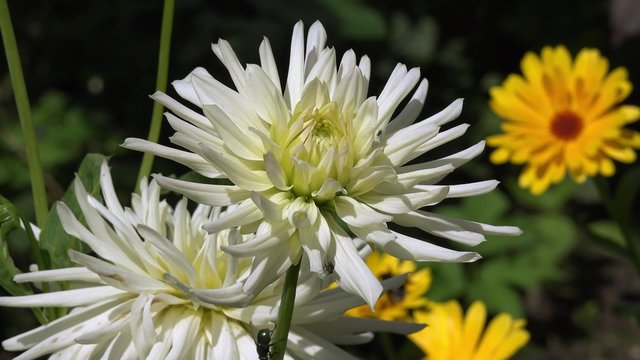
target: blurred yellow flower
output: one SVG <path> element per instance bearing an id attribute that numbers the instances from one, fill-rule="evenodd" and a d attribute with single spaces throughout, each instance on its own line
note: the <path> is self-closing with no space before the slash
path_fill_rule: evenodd
<path id="1" fill-rule="evenodd" d="M 374 252 L 366 258 L 366 264 L 377 278 L 383 280 L 387 278 L 407 273 L 410 274 L 403 286 L 397 289 L 386 292 L 379 298 L 375 305 L 375 313 L 371 311 L 369 305 L 364 305 L 351 309 L 346 312 L 347 316 L 376 318 L 385 320 L 404 321 L 412 321 L 411 311 L 425 307 L 429 302 L 424 296 L 431 284 L 431 274 L 430 269 L 424 268 L 416 272 L 416 263 L 412 261 L 402 261 L 386 253 Z"/>
<path id="2" fill-rule="evenodd" d="M 523 75 L 511 74 L 501 86 L 492 87 L 490 105 L 495 113 L 506 120 L 501 126 L 504 133 L 487 137 L 488 145 L 496 148 L 489 159 L 497 165 L 508 162 L 527 165 L 519 177 L 519 186 L 530 189 L 533 194 L 542 194 L 550 185 L 562 181 L 567 171 L 576 182 L 581 183 L 592 175 L 612 176 L 616 170 L 612 160 L 628 163 L 636 161 L 635 148 L 640 148 L 640 133 L 622 127 L 637 120 L 640 116 L 640 107 L 628 105 L 618 105 L 631 93 L 632 87 L 625 68 L 619 67 L 610 72 L 608 60 L 595 49 L 581 49 L 574 61 L 565 46 L 543 47 L 541 56 L 528 52 L 520 63 Z"/>
<path id="3" fill-rule="evenodd" d="M 529 334 L 525 327 L 525 319 L 514 319 L 506 313 L 502 313 L 492 319 L 483 335 L 486 319 L 486 308 L 483 302 L 477 301 L 472 304 L 464 318 L 460 304 L 456 300 L 440 304 L 431 302 L 429 311 L 414 311 L 414 318 L 416 322 L 426 323 L 427 327 L 420 331 L 408 336 L 426 354 L 425 359 L 432 360 L 497 360 L 508 359 L 527 343 L 529 339 Z"/>

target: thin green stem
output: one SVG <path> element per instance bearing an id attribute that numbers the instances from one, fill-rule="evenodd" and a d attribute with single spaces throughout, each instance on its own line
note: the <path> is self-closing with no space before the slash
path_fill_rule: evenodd
<path id="1" fill-rule="evenodd" d="M 16 104 L 24 138 L 29 171 L 30 175 L 33 199 L 37 225 L 42 228 L 46 221 L 48 210 L 48 204 L 43 173 L 39 155 L 35 133 L 32 122 L 29 102 L 18 50 L 7 3 L 7 0 L 0 0 L 0 28 L 8 65 L 12 86 L 14 92 Z"/>
<path id="2" fill-rule="evenodd" d="M 380 340 L 381 345 L 386 359 L 392 359 L 397 357 L 396 351 L 395 351 L 392 339 L 391 338 L 389 333 L 379 333 L 375 335 L 378 336 Z"/>
<path id="3" fill-rule="evenodd" d="M 280 360 L 284 358 L 293 311 L 297 284 L 300 267 L 300 262 L 296 265 L 292 265 L 288 270 L 286 274 L 277 321 L 273 336 L 272 356 L 271 357 L 272 360 Z"/>
<path id="4" fill-rule="evenodd" d="M 612 198 L 609 187 L 604 178 L 596 177 L 595 179 L 595 183 L 599 192 L 601 199 L 613 221 L 616 222 L 625 240 L 627 248 L 627 255 L 635 267 L 638 273 L 640 274 L 640 249 L 639 249 L 629 225 L 631 225 L 624 218 L 624 214 L 617 209 Z"/>
<path id="5" fill-rule="evenodd" d="M 167 87 L 170 50 L 175 4 L 175 0 L 165 0 L 164 5 L 161 29 L 159 54 L 156 81 L 156 90 L 165 92 Z M 149 141 L 157 143 L 159 139 L 162 121 L 163 105 L 157 102 L 154 102 L 153 110 L 151 120 L 148 137 Z M 144 153 L 136 184 L 136 191 L 139 191 L 139 184 L 142 178 L 149 176 L 153 163 L 154 156 L 150 153 Z"/>

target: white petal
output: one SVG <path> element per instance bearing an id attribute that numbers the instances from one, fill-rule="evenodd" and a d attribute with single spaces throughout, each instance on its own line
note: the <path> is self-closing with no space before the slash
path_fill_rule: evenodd
<path id="1" fill-rule="evenodd" d="M 363 298 L 369 305 L 373 311 L 376 302 L 382 292 L 382 286 L 372 273 L 364 262 L 360 257 L 354 245 L 352 240 L 339 226 L 332 218 L 327 219 L 334 234 L 336 247 L 335 260 L 335 272 L 337 275 L 339 286 L 346 291 L 357 295 Z"/>
<path id="2" fill-rule="evenodd" d="M 483 181 L 472 183 L 453 185 L 449 186 L 449 191 L 448 198 L 455 198 L 472 196 L 484 194 L 489 192 L 496 188 L 500 181 L 494 180 L 487 180 Z M 421 188 L 418 184 L 417 188 Z"/>
<path id="3" fill-rule="evenodd" d="M 305 78 L 304 73 L 304 26 L 301 20 L 294 27 L 292 36 L 290 52 L 289 69 L 287 79 L 287 83 L 285 91 L 285 97 L 288 97 L 288 104 L 292 110 L 301 98 Z"/>
<path id="4" fill-rule="evenodd" d="M 246 190 L 255 191 L 264 191 L 274 187 L 269 180 L 265 171 L 261 170 L 251 169 L 246 162 L 229 154 L 220 152 L 216 152 L 204 146 L 202 148 L 204 156 L 217 168 L 221 170 L 234 184 Z"/>
<path id="5" fill-rule="evenodd" d="M 166 94 L 160 91 L 156 91 L 153 95 L 149 96 L 154 100 L 160 103 L 172 111 L 178 116 L 183 119 L 201 128 L 206 128 L 210 127 L 210 123 L 205 116 L 194 111 L 183 105 Z"/>
<path id="6" fill-rule="evenodd" d="M 131 318 L 130 325 L 134 344 L 139 357 L 143 358 L 147 356 L 156 341 L 157 334 L 153 322 L 153 317 L 151 313 L 151 304 L 153 300 L 153 296 L 149 294 L 141 294 L 133 303 L 131 307 Z"/>
<path id="7" fill-rule="evenodd" d="M 272 124 L 278 121 L 287 121 L 291 116 L 284 99 L 281 93 L 261 67 L 252 64 L 248 65 L 246 74 L 247 80 L 251 85 L 247 90 L 247 97 L 252 100 L 253 109 L 260 118 L 268 123 Z"/>
<path id="8" fill-rule="evenodd" d="M 43 282 L 66 281 L 78 281 L 94 283 L 100 283 L 102 282 L 99 276 L 84 267 L 74 267 L 72 268 L 54 269 L 18 274 L 14 277 L 14 281 L 19 283 L 28 282 Z"/>
<path id="9" fill-rule="evenodd" d="M 325 48 L 327 37 L 326 31 L 322 25 L 319 21 L 315 21 L 311 26 L 308 31 L 306 48 L 305 63 L 307 70 L 314 66 L 318 58 L 319 53 Z"/>
<path id="10" fill-rule="evenodd" d="M 408 126 L 414 122 L 420 114 L 424 105 L 428 89 L 428 80 L 423 79 L 414 94 L 405 107 L 395 118 L 391 120 L 385 131 L 387 135 L 391 135 L 401 129 Z"/>
<path id="11" fill-rule="evenodd" d="M 434 191 L 421 191 L 395 195 L 380 195 L 373 193 L 362 195 L 359 198 L 366 204 L 379 211 L 391 214 L 401 214 L 418 209 L 430 204 L 439 202 L 447 197 L 448 190 L 445 186 Z"/>
<path id="12" fill-rule="evenodd" d="M 46 293 L 32 295 L 0 297 L 0 306 L 25 308 L 26 307 L 68 307 L 81 306 L 95 303 L 99 301 L 103 301 L 120 298 L 124 296 L 129 296 L 127 292 L 115 288 L 111 286 L 96 286 L 93 287 L 77 289 Z"/>
<path id="13" fill-rule="evenodd" d="M 264 162 L 266 173 L 269 178 L 271 182 L 278 190 L 285 191 L 289 191 L 292 187 L 292 185 L 288 185 L 286 176 L 283 170 L 278 161 L 272 152 L 267 152 L 264 156 Z"/>
<path id="14" fill-rule="evenodd" d="M 429 139 L 425 139 L 426 141 L 416 148 L 412 154 L 407 161 L 411 160 L 422 154 L 439 146 L 446 143 L 451 141 L 465 134 L 470 125 L 468 124 L 461 124 L 445 131 L 439 133 L 435 136 Z"/>
<path id="15" fill-rule="evenodd" d="M 70 249 L 69 254 L 70 259 L 75 262 L 88 268 L 101 276 L 102 280 L 114 287 L 132 292 L 159 292 L 171 290 L 171 288 L 164 283 L 153 278 L 146 273 L 143 274 L 135 273 L 121 266 L 117 266 L 85 254 Z"/>
<path id="16" fill-rule="evenodd" d="M 261 65 L 264 71 L 269 77 L 278 90 L 278 92 L 282 93 L 281 87 L 280 80 L 277 67 L 270 44 L 269 40 L 265 37 L 262 42 L 259 48 L 260 59 Z"/>
<path id="17" fill-rule="evenodd" d="M 435 245 L 423 240 L 416 239 L 397 232 L 392 232 L 397 236 L 396 240 L 388 243 L 383 248 L 384 251 L 395 257 L 403 260 L 445 262 L 473 262 L 481 258 L 479 254 L 471 252 L 456 251 Z"/>
<path id="18" fill-rule="evenodd" d="M 225 66 L 229 72 L 236 88 L 241 93 L 245 93 L 246 91 L 245 77 L 244 70 L 230 44 L 225 39 L 219 39 L 218 44 L 212 44 L 212 50 Z"/>
<path id="19" fill-rule="evenodd" d="M 153 174 L 154 179 L 164 188 L 181 194 L 196 202 L 208 205 L 217 206 L 227 206 L 238 203 L 250 197 L 250 192 L 233 185 L 219 185 L 198 183 L 165 177 L 159 174 Z"/>
<path id="20" fill-rule="evenodd" d="M 186 276 L 190 283 L 196 283 L 197 276 L 194 268 L 192 264 L 184 255 L 180 250 L 176 248 L 174 244 L 163 236 L 153 229 L 141 223 L 137 228 L 139 232 L 146 242 L 154 246 L 160 253 L 164 263 L 170 273 L 178 274 L 181 276 Z"/>
<path id="21" fill-rule="evenodd" d="M 291 354 L 294 358 L 299 358 L 319 360 L 337 360 L 335 359 L 354 360 L 358 358 L 341 349 L 329 341 L 311 331 L 306 330 L 302 327 L 296 326 L 292 326 L 288 339 L 287 348 L 287 352 Z"/>
<path id="22" fill-rule="evenodd" d="M 243 291 L 243 283 L 237 283 L 223 288 L 211 289 L 200 289 L 194 288 L 190 290 L 199 300 L 206 304 L 221 306 L 242 308 L 247 306 L 253 298 L 254 296 Z"/>
<path id="23" fill-rule="evenodd" d="M 207 177 L 212 178 L 220 177 L 221 175 L 220 171 L 199 155 L 189 152 L 169 147 L 140 139 L 132 138 L 127 138 L 121 146 L 127 149 L 151 153 L 157 156 L 172 160 L 186 166 L 199 173 Z"/>
<path id="24" fill-rule="evenodd" d="M 180 97 L 201 108 L 202 107 L 202 103 L 194 87 L 192 82 L 192 78 L 196 75 L 202 77 L 213 78 L 208 72 L 207 70 L 201 67 L 197 67 L 189 74 L 183 79 L 179 80 L 173 80 L 172 85 Z"/>
<path id="25" fill-rule="evenodd" d="M 441 126 L 459 117 L 461 113 L 463 106 L 463 99 L 460 98 L 455 100 L 444 109 L 437 113 L 422 121 L 427 122 L 439 126 Z"/>
<path id="26" fill-rule="evenodd" d="M 264 254 L 257 256 L 254 260 L 251 272 L 244 285 L 243 289 L 245 293 L 256 295 L 266 287 L 284 274 L 291 266 L 294 262 L 297 263 L 301 257 L 300 244 L 296 241 L 288 241 L 279 246 L 272 248 L 268 254 Z"/>
<path id="27" fill-rule="evenodd" d="M 335 204 L 334 208 L 338 217 L 346 223 L 352 225 L 359 227 L 365 227 L 368 225 L 379 223 L 385 223 L 393 220 L 393 217 L 376 211 L 370 207 L 366 203 L 362 203 L 348 196 L 339 196 L 334 199 Z"/>
<path id="28" fill-rule="evenodd" d="M 294 230 L 285 220 L 275 225 L 271 230 L 271 224 L 267 223 L 261 224 L 259 233 L 247 241 L 233 245 L 220 246 L 224 251 L 236 257 L 242 257 L 255 256 L 270 250 L 270 249 L 283 243 L 289 240 Z M 262 230 L 268 228 L 268 230 Z"/>
<path id="29" fill-rule="evenodd" d="M 194 75 L 191 79 L 192 86 L 200 99 L 202 108 L 205 105 L 216 105 L 221 108 L 223 112 L 236 122 L 240 128 L 245 129 L 252 127 L 263 130 L 265 130 L 264 126 L 256 115 L 251 106 L 250 100 L 224 85 L 210 75 L 206 74 L 193 73 Z"/>
<path id="30" fill-rule="evenodd" d="M 384 128 L 389 121 L 395 110 L 400 103 L 419 81 L 420 77 L 420 72 L 419 68 L 413 68 L 406 73 L 393 87 L 388 93 L 383 91 L 378 98 L 379 109 L 377 125 L 378 123 L 378 129 Z"/>
<path id="31" fill-rule="evenodd" d="M 400 130 L 390 136 L 387 140 L 387 144 L 385 147 L 384 152 L 387 156 L 390 162 L 395 166 L 400 166 L 414 158 L 418 147 L 426 141 L 437 136 L 439 129 L 437 126 L 426 122 L 420 122 Z"/>
<path id="32" fill-rule="evenodd" d="M 257 206 L 253 202 L 251 199 L 247 199 L 233 209 L 227 211 L 219 217 L 204 225 L 203 229 L 210 233 L 216 233 L 224 229 L 247 224 L 257 221 L 263 218 L 263 215 Z"/>
<path id="33" fill-rule="evenodd" d="M 106 259 L 112 260 L 119 259 L 122 264 L 131 264 L 128 254 L 124 253 L 117 245 L 107 239 L 99 239 L 91 232 L 84 227 L 75 217 L 66 204 L 58 202 L 56 207 L 59 217 L 64 229 L 68 234 L 77 238 L 89 245 L 97 254 Z"/>

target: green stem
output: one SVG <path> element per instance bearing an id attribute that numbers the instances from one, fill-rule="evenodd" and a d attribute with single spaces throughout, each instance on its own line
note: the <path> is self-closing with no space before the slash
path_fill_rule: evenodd
<path id="1" fill-rule="evenodd" d="M 633 236 L 633 234 L 628 223 L 624 218 L 624 214 L 616 208 L 612 199 L 608 184 L 603 177 L 595 177 L 595 183 L 599 192 L 601 199 L 613 221 L 616 222 L 626 242 L 627 249 L 626 253 L 640 275 L 640 250 Z"/>
<path id="2" fill-rule="evenodd" d="M 393 342 L 391 338 L 389 333 L 379 333 L 375 335 L 378 336 L 380 340 L 381 345 L 386 359 L 392 359 L 397 357 L 397 354 L 394 348 Z"/>
<path id="3" fill-rule="evenodd" d="M 48 210 L 48 204 L 43 173 L 38 150 L 35 133 L 32 122 L 29 102 L 18 50 L 7 3 L 7 0 L 0 0 L 0 28 L 8 65 L 12 86 L 14 92 L 16 104 L 24 138 L 27 158 L 30 175 L 36 220 L 37 225 L 42 228 L 46 221 Z"/>
<path id="4" fill-rule="evenodd" d="M 156 80 L 156 89 L 165 93 L 167 87 L 170 49 L 171 38 L 175 4 L 175 0 L 165 0 L 162 20 L 160 40 L 160 47 L 158 59 L 158 64 Z M 159 139 L 162 121 L 163 105 L 154 101 L 153 109 L 148 137 L 149 141 L 157 143 Z M 136 191 L 139 191 L 139 185 L 141 180 L 145 177 L 149 176 L 152 166 L 154 156 L 150 153 L 144 153 L 136 184 Z"/>
<path id="5" fill-rule="evenodd" d="M 288 270 L 286 274 L 277 321 L 273 336 L 272 356 L 271 357 L 272 360 L 280 360 L 284 358 L 293 311 L 300 265 L 300 261 L 297 265 L 292 265 Z"/>

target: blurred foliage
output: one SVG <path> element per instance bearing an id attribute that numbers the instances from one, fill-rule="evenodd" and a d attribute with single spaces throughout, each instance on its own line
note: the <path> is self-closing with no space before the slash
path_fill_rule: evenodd
<path id="1" fill-rule="evenodd" d="M 492 224 L 506 224 L 518 226 L 523 230 L 523 234 L 517 237 L 508 238 L 487 236 L 487 241 L 473 248 L 483 256 L 482 260 L 472 264 L 423 264 L 433 269 L 434 279 L 432 288 L 429 292 L 429 297 L 442 301 L 453 298 L 464 298 L 470 303 L 476 299 L 484 300 L 490 312 L 507 312 L 517 317 L 525 316 L 521 301 L 521 293 L 539 288 L 545 281 L 561 280 L 564 274 L 560 266 L 576 240 L 576 231 L 571 219 L 561 213 L 548 212 L 536 214 L 512 213 L 509 199 L 501 191 L 494 191 L 488 194 L 476 197 L 463 199 L 460 205 L 441 207 L 437 213 Z"/>
<path id="2" fill-rule="evenodd" d="M 341 53 L 351 48 L 360 56 L 366 54 L 372 59 L 371 95 L 379 92 L 398 61 L 419 68 L 431 85 L 423 116 L 433 114 L 458 97 L 465 97 L 464 111 L 458 121 L 473 124 L 465 136 L 428 154 L 432 158 L 453 153 L 499 131 L 499 120 L 487 107 L 487 91 L 511 73 L 519 71 L 519 62 L 526 51 L 538 51 L 545 45 L 565 44 L 574 53 L 584 46 L 599 48 L 613 66 L 627 66 L 632 83 L 639 85 L 640 37 L 632 25 L 640 23 L 640 13 L 620 10 L 628 0 L 514 2 L 505 0 L 419 1 L 312 0 L 307 2 L 246 0 L 213 3 L 195 0 L 177 1 L 169 79 L 180 79 L 197 66 L 202 66 L 228 85 L 230 77 L 211 52 L 209 44 L 221 37 L 229 40 L 242 62 L 258 62 L 257 48 L 264 35 L 269 37 L 282 76 L 288 64 L 290 29 L 299 18 L 308 26 L 317 18 L 328 31 L 328 44 Z M 577 186 L 569 180 L 552 188 L 544 196 L 535 197 L 517 187 L 517 166 L 490 167 L 487 157 L 486 153 L 445 178 L 451 184 L 496 178 L 502 182 L 497 192 L 436 207 L 438 212 L 484 222 L 522 227 L 521 237 L 505 238 L 490 237 L 475 249 L 485 258 L 473 264 L 431 264 L 435 279 L 429 296 L 436 299 L 460 298 L 467 303 L 481 297 L 492 313 L 503 311 L 528 318 L 534 338 L 523 358 L 596 358 L 604 353 L 605 345 L 580 352 L 573 347 L 600 343 L 603 328 L 624 340 L 640 330 L 621 326 L 606 315 L 612 306 L 607 299 L 615 298 L 623 304 L 615 314 L 636 314 L 640 286 L 630 281 L 623 286 L 614 281 L 630 267 L 621 258 L 622 235 L 605 210 L 592 183 Z M 156 1 L 83 2 L 34 0 L 10 2 L 43 161 L 50 203 L 61 199 L 86 153 L 110 154 L 115 184 L 124 199 L 133 188 L 141 154 L 118 148 L 125 137 L 146 137 L 152 104 L 148 97 L 153 91 L 162 6 Z M 7 74 L 0 71 L 0 192 L 31 219 L 31 196 L 22 140 Z M 613 208 L 623 208 L 628 222 L 637 230 L 639 171 L 638 165 L 622 165 L 611 182 Z M 10 233 L 17 240 L 9 245 L 17 269 L 25 269 L 34 261 L 14 225 Z M 188 169 L 157 158 L 153 171 L 182 176 Z M 3 337 L 28 329 L 30 318 L 2 330 Z M 53 259 L 64 259 L 60 247 L 46 245 Z M 618 353 L 603 358 L 629 358 L 622 342 Z M 640 92 L 636 91 L 625 102 L 640 104 Z M 170 130 L 164 125 L 160 142 L 167 143 Z M 52 223 L 46 232 L 59 232 Z M 6 68 L 5 59 L 0 58 L 0 68 Z"/>

